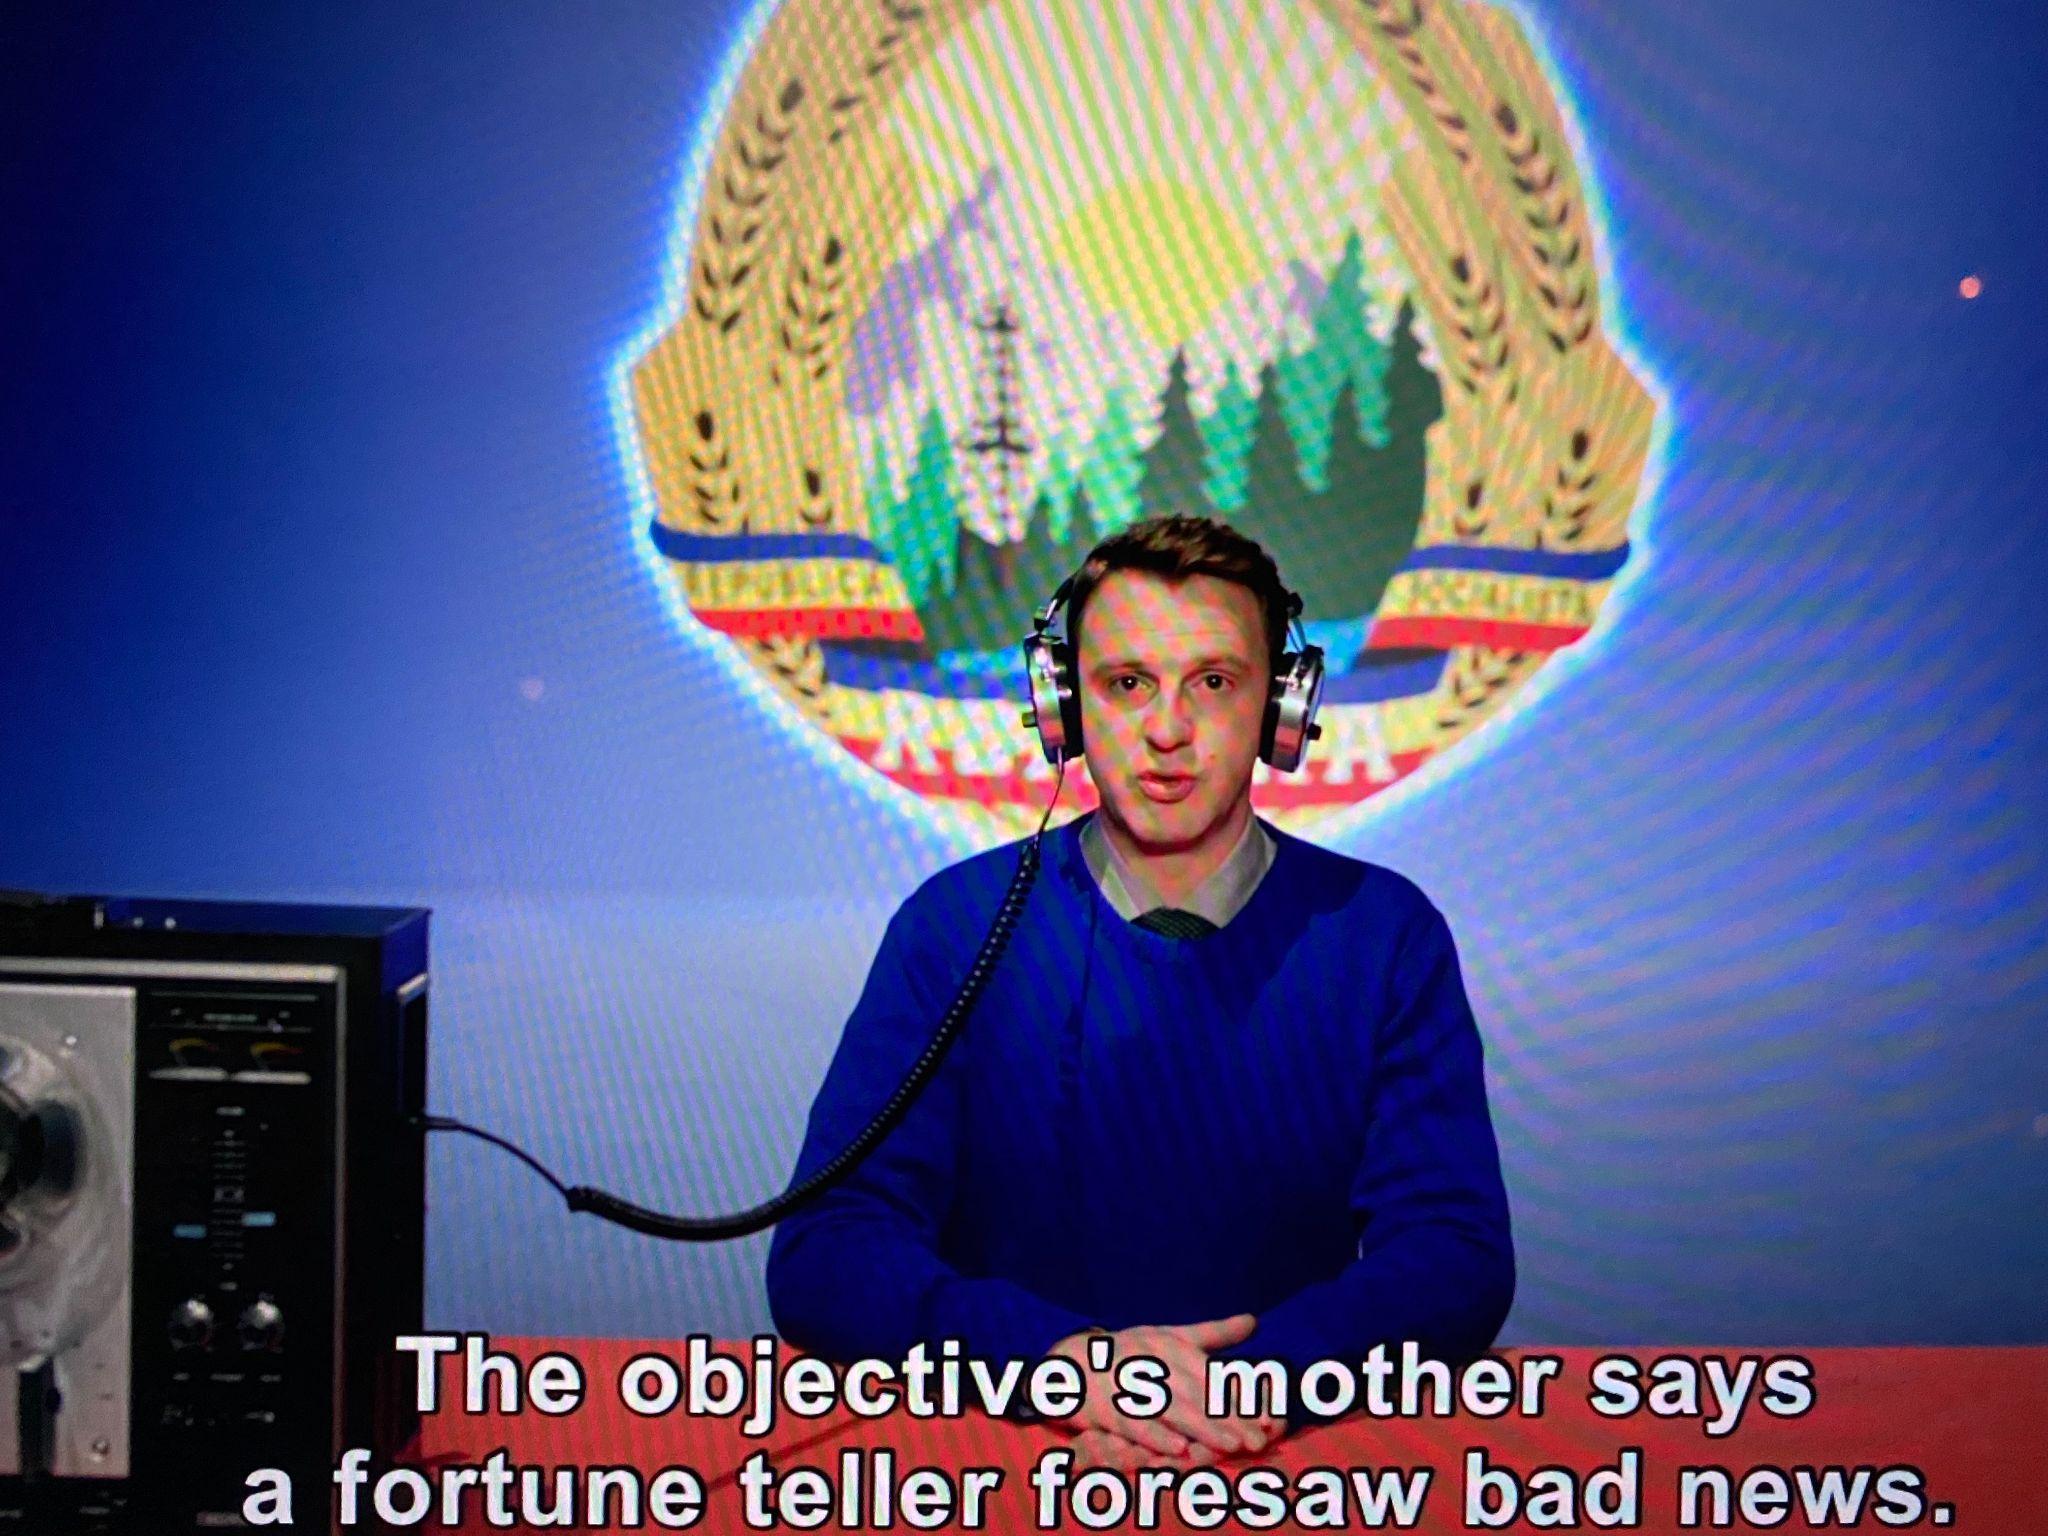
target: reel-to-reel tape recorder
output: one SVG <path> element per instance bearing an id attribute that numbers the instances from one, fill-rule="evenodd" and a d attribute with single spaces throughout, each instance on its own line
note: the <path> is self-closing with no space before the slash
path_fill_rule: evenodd
<path id="1" fill-rule="evenodd" d="M 393 1383 L 392 1338 L 422 1330 L 427 914 L 404 910 L 8 897 L 0 910 L 0 1533 L 179 1532 L 238 1528 L 248 1472 L 271 1467 L 292 1473 L 298 1528 L 323 1528 L 334 1462 L 347 1446 L 394 1456 L 411 1437 L 410 1390 Z"/>

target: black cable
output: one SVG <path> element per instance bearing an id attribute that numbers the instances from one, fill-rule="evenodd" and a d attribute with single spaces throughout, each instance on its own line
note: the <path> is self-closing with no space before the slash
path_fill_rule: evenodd
<path id="1" fill-rule="evenodd" d="M 657 1212 L 588 1186 L 568 1187 L 529 1154 L 502 1138 L 448 1117 L 429 1115 L 414 1117 L 413 1123 L 424 1130 L 470 1134 L 510 1152 L 546 1179 L 564 1198 L 572 1212 L 586 1212 L 647 1236 L 676 1241 L 706 1242 L 733 1239 L 764 1230 L 842 1181 L 899 1123 L 936 1074 L 985 987 L 1011 936 L 1042 859 L 1041 843 L 1061 791 L 1065 761 L 1058 765 L 1053 794 L 1037 828 L 1021 849 L 1019 861 L 987 933 L 957 993 L 921 1054 L 870 1123 L 830 1160 L 809 1177 L 767 1201 L 743 1211 L 717 1217 L 681 1217 Z"/>
<path id="2" fill-rule="evenodd" d="M 505 1150 L 534 1170 L 554 1188 L 557 1193 L 568 1199 L 570 1194 L 569 1188 L 554 1174 L 537 1160 L 515 1144 L 497 1135 L 453 1118 L 435 1115 L 415 1116 L 413 1123 L 425 1131 L 455 1132 L 469 1135 Z"/>

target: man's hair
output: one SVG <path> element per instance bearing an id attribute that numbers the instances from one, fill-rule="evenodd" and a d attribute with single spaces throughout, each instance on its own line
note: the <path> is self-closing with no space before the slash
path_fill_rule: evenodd
<path id="1" fill-rule="evenodd" d="M 1097 544 L 1075 575 L 1066 605 L 1066 633 L 1077 656 L 1082 618 L 1087 601 L 1104 577 L 1116 570 L 1142 571 L 1177 581 L 1201 574 L 1247 587 L 1259 601 L 1268 647 L 1268 669 L 1276 669 L 1287 647 L 1291 597 L 1271 556 L 1256 541 L 1221 521 L 1203 516 L 1169 515 L 1140 520 Z"/>

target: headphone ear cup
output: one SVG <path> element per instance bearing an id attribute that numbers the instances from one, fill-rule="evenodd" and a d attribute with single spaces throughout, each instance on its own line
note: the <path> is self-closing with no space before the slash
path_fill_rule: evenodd
<path id="1" fill-rule="evenodd" d="M 1070 646 L 1041 633 L 1027 638 L 1023 644 L 1030 704 L 1022 719 L 1026 727 L 1035 730 L 1046 762 L 1057 764 L 1080 757 L 1083 752 L 1080 710 Z"/>
<path id="2" fill-rule="evenodd" d="M 1062 640 L 1054 645 L 1060 676 L 1060 696 L 1066 731 L 1068 760 L 1078 759 L 1085 754 L 1086 744 L 1084 740 L 1076 658 L 1072 646 Z"/>
<path id="3" fill-rule="evenodd" d="M 1320 706 L 1324 680 L 1324 654 L 1318 646 L 1304 645 L 1301 651 L 1285 653 L 1269 688 L 1258 756 L 1278 772 L 1293 772 L 1300 767 L 1308 748 L 1321 732 L 1314 718 Z"/>

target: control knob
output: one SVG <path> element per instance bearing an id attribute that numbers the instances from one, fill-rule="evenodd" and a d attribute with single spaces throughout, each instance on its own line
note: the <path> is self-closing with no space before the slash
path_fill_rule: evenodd
<path id="1" fill-rule="evenodd" d="M 276 1303 L 266 1296 L 253 1302 L 242 1312 L 238 1322 L 238 1333 L 243 1347 L 250 1350 L 274 1350 L 281 1344 L 284 1330 L 284 1315 Z"/>
<path id="2" fill-rule="evenodd" d="M 204 1300 L 190 1297 L 173 1308 L 169 1325 L 170 1340 L 174 1348 L 185 1350 L 203 1348 L 212 1338 L 215 1319 L 212 1309 Z"/>

